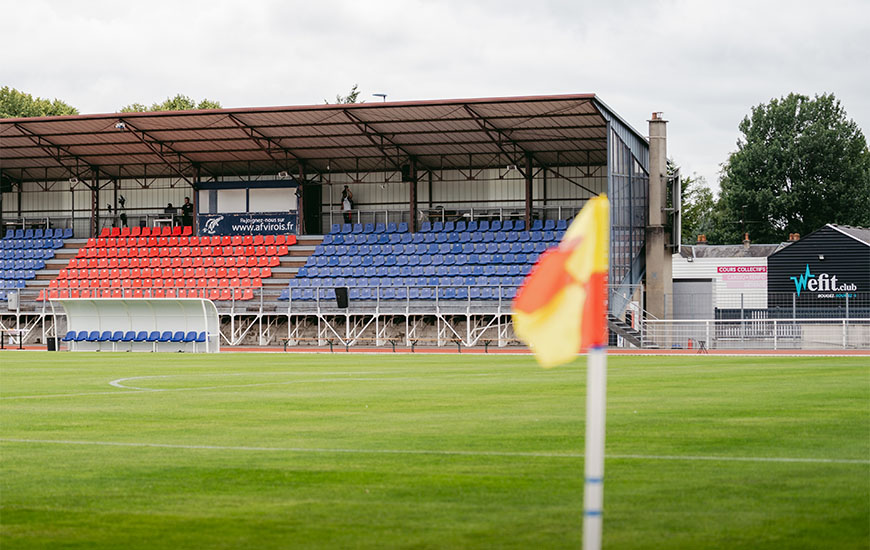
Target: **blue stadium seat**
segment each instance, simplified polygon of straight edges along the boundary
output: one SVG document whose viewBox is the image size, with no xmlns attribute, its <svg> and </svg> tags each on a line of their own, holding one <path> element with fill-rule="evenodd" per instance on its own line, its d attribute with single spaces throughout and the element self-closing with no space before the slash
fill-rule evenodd
<svg viewBox="0 0 870 550">
<path fill-rule="evenodd" d="M 430 232 L 432 229 L 431 223 L 427 221 L 426 221 L 421 224 L 420 228 L 420 232 Z"/>
<path fill-rule="evenodd" d="M 160 342 L 170 342 L 172 339 L 173 334 L 172 331 L 165 331 L 160 334 L 160 335 L 157 341 Z"/>
<path fill-rule="evenodd" d="M 567 220 L 557 220 L 555 229 L 558 231 L 563 231 L 567 230 L 568 224 Z"/>
<path fill-rule="evenodd" d="M 555 230 L 555 225 L 556 225 L 554 220 L 546 220 L 543 227 L 543 231 L 551 231 Z"/>
<path fill-rule="evenodd" d="M 386 228 L 385 224 L 381 223 L 377 223 L 374 227 L 373 232 L 377 234 L 385 233 L 386 232 Z"/>
<path fill-rule="evenodd" d="M 397 227 L 397 231 L 401 233 L 407 233 L 408 231 L 408 224 L 405 222 L 400 222 Z"/>
<path fill-rule="evenodd" d="M 172 336 L 170 341 L 175 343 L 179 343 L 184 342 L 185 336 L 185 335 L 184 331 L 176 331 Z"/>
<path fill-rule="evenodd" d="M 66 333 L 66 335 L 60 340 L 63 342 L 69 342 L 76 341 L 77 334 L 75 330 L 71 330 Z M 13 230 L 8 230 L 7 233 L 8 235 L 8 232 Z"/>
<path fill-rule="evenodd" d="M 100 338 L 100 332 L 98 331 L 92 331 L 86 334 L 86 341 L 93 342 L 98 342 Z"/>
<path fill-rule="evenodd" d="M 443 227 L 443 231 L 446 232 L 451 233 L 455 231 L 456 230 L 454 221 L 448 221 L 444 223 Z"/>
<path fill-rule="evenodd" d="M 350 224 L 342 224 L 341 229 L 341 233 L 344 234 L 348 234 L 352 233 L 352 227 L 354 227 Z"/>
<path fill-rule="evenodd" d="M 501 221 L 499 220 L 493 220 L 495 221 L 490 222 L 490 226 L 489 230 L 494 232 L 501 231 L 502 225 Z"/>
<path fill-rule="evenodd" d="M 127 342 L 133 342 L 136 338 L 136 332 L 131 330 L 132 331 L 127 331 L 120 340 L 120 341 Z"/>
<path fill-rule="evenodd" d="M 513 231 L 514 229 L 514 225 L 512 220 L 504 220 L 503 222 L 502 220 L 502 225 L 501 230 L 504 231 Z"/>
<path fill-rule="evenodd" d="M 368 234 L 372 233 L 374 232 L 375 228 L 374 224 L 370 223 L 365 223 L 367 224 L 364 224 L 362 232 Z"/>
<path fill-rule="evenodd" d="M 148 335 L 147 331 L 139 331 L 136 335 L 134 339 L 134 342 L 143 342 L 148 341 Z"/>
<path fill-rule="evenodd" d="M 443 232 L 444 230 L 444 225 L 441 221 L 437 221 L 432 224 L 432 231 L 435 232 Z"/>
<path fill-rule="evenodd" d="M 114 331 L 111 335 L 110 341 L 117 342 L 124 340 L 124 332 L 122 331 Z"/>
</svg>

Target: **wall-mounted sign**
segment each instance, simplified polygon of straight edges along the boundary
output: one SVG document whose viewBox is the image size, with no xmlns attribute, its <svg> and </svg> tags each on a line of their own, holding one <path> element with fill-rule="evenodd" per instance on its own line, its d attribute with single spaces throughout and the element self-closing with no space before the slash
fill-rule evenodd
<svg viewBox="0 0 870 550">
<path fill-rule="evenodd" d="M 297 227 L 297 212 L 288 213 L 245 213 L 199 214 L 198 219 L 198 232 L 200 236 L 221 235 L 242 235 L 295 234 Z"/>
<path fill-rule="evenodd" d="M 726 288 L 733 289 L 766 289 L 767 285 L 767 266 L 755 266 L 739 265 L 737 266 L 718 266 L 717 271 Z"/>
</svg>

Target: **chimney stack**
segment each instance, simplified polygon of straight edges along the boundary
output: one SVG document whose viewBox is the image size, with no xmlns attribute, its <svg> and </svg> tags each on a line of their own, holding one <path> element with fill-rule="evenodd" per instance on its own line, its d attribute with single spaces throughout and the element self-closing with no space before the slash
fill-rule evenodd
<svg viewBox="0 0 870 550">
<path fill-rule="evenodd" d="M 743 245 L 745 250 L 749 250 L 751 242 L 749 239 L 748 231 L 744 235 Z"/>
<path fill-rule="evenodd" d="M 791 242 L 795 242 L 800 240 L 800 234 L 798 233 L 790 233 L 789 236 L 788 241 Z"/>
<path fill-rule="evenodd" d="M 702 245 L 706 245 L 707 243 L 706 235 L 704 234 L 700 234 L 697 238 L 697 243 L 695 244 Z"/>
</svg>

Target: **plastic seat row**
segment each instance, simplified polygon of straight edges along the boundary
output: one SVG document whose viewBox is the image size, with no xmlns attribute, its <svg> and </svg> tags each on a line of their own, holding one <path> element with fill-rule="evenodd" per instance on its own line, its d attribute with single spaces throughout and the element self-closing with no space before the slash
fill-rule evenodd
<svg viewBox="0 0 870 550">
<path fill-rule="evenodd" d="M 348 290 L 349 301 L 434 300 L 512 300 L 516 294 L 516 288 L 507 286 L 497 287 L 462 286 L 450 286 L 446 287 L 353 287 Z M 335 289 L 287 288 L 278 300 L 290 300 L 303 302 L 314 301 L 336 301 Z"/>
<path fill-rule="evenodd" d="M 35 278 L 35 269 L 20 269 L 18 270 L 0 270 L 0 280 L 29 280 Z"/>
<path fill-rule="evenodd" d="M 229 257 L 173 257 L 151 258 L 84 258 L 80 259 L 74 258 L 70 259 L 67 269 L 142 268 L 146 267 L 155 268 L 179 267 L 183 268 L 214 267 L 258 267 L 262 269 L 281 265 L 278 256 L 243 257 Z M 60 270 L 62 275 L 64 270 Z"/>
<path fill-rule="evenodd" d="M 141 298 L 196 298 L 209 299 L 215 301 L 245 301 L 254 299 L 253 288 L 234 288 L 226 287 L 222 288 L 189 289 L 185 288 L 151 288 L 133 289 L 129 288 L 99 289 L 57 289 L 41 290 L 36 301 L 43 301 L 47 299 L 93 298 L 111 298 L 118 299 Z"/>
<path fill-rule="evenodd" d="M 0 260 L 0 270 L 39 270 L 45 268 L 45 263 L 42 259 L 38 260 L 29 259 L 27 260 Z"/>
<path fill-rule="evenodd" d="M 206 333 L 194 331 L 173 331 L 138 331 L 101 331 L 68 331 L 61 341 L 69 343 L 83 342 L 98 343 L 106 342 L 115 344 L 120 343 L 136 343 L 146 342 L 155 344 L 162 343 L 189 343 L 194 344 L 206 342 Z"/>
<path fill-rule="evenodd" d="M 331 230 L 331 234 L 344 233 L 394 233 L 398 232 L 402 233 L 408 231 L 408 226 L 405 221 L 400 223 L 385 223 L 332 224 Z"/>
<path fill-rule="evenodd" d="M 166 226 L 160 227 L 132 227 L 134 228 L 124 227 L 120 228 L 114 227 L 103 227 L 99 236 L 102 237 L 137 236 L 141 235 L 145 236 L 156 235 L 170 236 L 171 235 L 180 236 L 184 235 L 187 236 L 192 234 L 192 227 L 188 226 L 176 226 L 172 227 Z"/>
<path fill-rule="evenodd" d="M 490 274 L 485 275 L 459 274 L 428 276 L 419 275 L 393 278 L 371 277 L 324 277 L 316 279 L 293 279 L 289 288 L 332 288 L 337 287 L 420 286 L 470 286 L 474 285 L 489 286 L 521 286 L 525 275 L 514 273 L 500 275 Z"/>
<path fill-rule="evenodd" d="M 398 233 L 390 234 L 349 234 L 325 235 L 321 245 L 383 245 L 433 243 L 467 243 L 534 242 L 555 243 L 561 239 L 563 232 L 557 231 L 534 231 L 470 232 L 463 232 Z"/>
<path fill-rule="evenodd" d="M 73 230 L 70 228 L 65 229 L 61 228 L 51 228 L 47 229 L 38 228 L 34 229 L 8 229 L 3 240 L 12 239 L 64 239 L 73 237 Z"/>
<path fill-rule="evenodd" d="M 9 290 L 14 289 L 21 289 L 26 288 L 26 281 L 24 277 L 19 279 L 0 279 L 0 288 Z"/>
<path fill-rule="evenodd" d="M 86 247 L 110 248 L 119 247 L 167 247 L 200 246 L 222 247 L 233 246 L 278 246 L 282 245 L 291 246 L 296 244 L 297 240 L 294 235 L 254 235 L 240 235 L 230 236 L 225 235 L 221 236 L 155 236 L 92 238 L 87 241 Z"/>
<path fill-rule="evenodd" d="M 163 278 L 186 279 L 237 278 L 267 278 L 272 276 L 271 267 L 238 267 L 207 267 L 186 267 L 157 267 L 153 268 L 144 267 L 142 268 L 120 268 L 68 269 L 61 270 L 57 278 L 51 281 L 49 285 L 68 280 L 99 279 L 111 280 L 118 279 Z"/>
<path fill-rule="evenodd" d="M 423 222 L 420 227 L 420 232 L 424 232 L 481 231 L 495 232 L 500 231 L 525 231 L 526 227 L 524 220 L 483 220 L 479 221 L 469 221 Z M 533 231 L 565 231 L 568 226 L 567 220 L 534 220 L 529 229 Z"/>
<path fill-rule="evenodd" d="M 522 264 L 533 265 L 538 256 L 537 254 L 469 254 L 458 254 L 454 255 L 427 255 L 373 256 L 331 257 L 326 261 L 326 265 L 322 265 L 322 260 L 318 258 L 311 265 L 307 263 L 297 272 L 297 277 L 316 277 L 323 270 L 333 268 L 341 268 L 396 267 L 402 268 L 408 266 L 412 268 L 416 267 L 465 265 L 494 266 L 505 264 Z"/>
<path fill-rule="evenodd" d="M 74 289 L 82 289 L 86 288 L 95 289 L 122 288 L 243 288 L 262 288 L 262 278 L 241 278 L 237 277 L 231 278 L 186 278 L 169 278 L 105 279 L 67 279 L 59 281 L 52 281 L 48 284 L 50 289 Z"/>
<path fill-rule="evenodd" d="M 287 245 L 273 246 L 240 246 L 212 247 L 208 246 L 202 247 L 197 246 L 191 247 L 120 247 L 113 248 L 103 247 L 82 247 L 75 256 L 78 259 L 85 258 L 121 258 L 136 257 L 140 258 L 201 256 L 208 257 L 245 256 L 249 257 L 264 256 L 286 256 L 289 251 Z"/>
<path fill-rule="evenodd" d="M 544 252 L 548 247 L 546 243 L 520 242 L 503 242 L 499 243 L 492 242 L 488 243 L 450 243 L 375 245 L 327 245 L 323 247 L 322 254 L 316 254 L 311 257 L 352 256 L 356 255 L 369 256 L 390 255 L 453 254 L 521 254 L 539 254 Z"/>
<path fill-rule="evenodd" d="M 5 251 L 16 250 L 30 250 L 55 249 L 63 247 L 64 243 L 64 239 L 58 238 L 56 239 L 5 239 L 0 242 L 0 249 Z"/>
<path fill-rule="evenodd" d="M 3 260 L 30 260 L 28 259 L 43 260 L 50 259 L 55 256 L 54 249 L 20 249 L 10 250 L 3 250 L 0 256 Z"/>
</svg>

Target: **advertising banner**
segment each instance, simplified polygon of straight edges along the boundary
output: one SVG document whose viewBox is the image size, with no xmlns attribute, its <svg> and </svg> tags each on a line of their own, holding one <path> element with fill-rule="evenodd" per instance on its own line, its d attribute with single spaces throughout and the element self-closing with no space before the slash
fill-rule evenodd
<svg viewBox="0 0 870 550">
<path fill-rule="evenodd" d="M 202 214 L 198 215 L 198 232 L 200 236 L 223 235 L 256 235 L 279 234 L 295 234 L 297 229 L 297 212 L 281 213 L 238 213 Z"/>
</svg>

